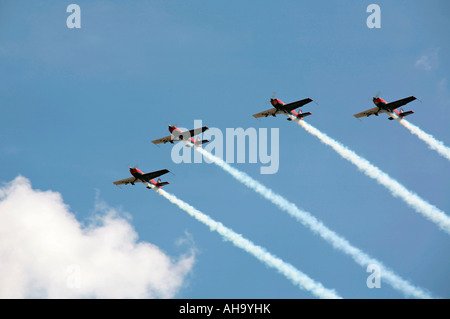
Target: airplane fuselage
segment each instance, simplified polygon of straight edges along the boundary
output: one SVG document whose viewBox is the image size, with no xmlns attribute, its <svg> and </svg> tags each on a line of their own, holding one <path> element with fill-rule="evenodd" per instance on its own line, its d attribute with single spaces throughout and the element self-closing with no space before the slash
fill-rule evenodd
<svg viewBox="0 0 450 319">
<path fill-rule="evenodd" d="M 271 103 L 277 110 L 282 111 L 284 112 L 284 108 L 283 108 L 285 104 L 285 103 L 278 99 L 271 99 Z"/>
<path fill-rule="evenodd" d="M 366 117 L 373 115 L 377 116 L 381 113 L 385 113 L 390 115 L 389 120 L 392 120 L 398 117 L 402 119 L 409 115 L 415 113 L 412 110 L 408 111 L 403 111 L 402 106 L 416 99 L 416 97 L 412 96 L 408 97 L 398 100 L 390 102 L 389 103 L 381 98 L 379 98 L 377 93 L 377 96 L 373 97 L 373 102 L 376 107 L 370 109 L 353 115 L 358 118 L 365 116 Z"/>
<path fill-rule="evenodd" d="M 403 118 L 408 115 L 414 113 L 413 111 L 403 112 L 403 109 L 400 110 L 400 112 L 394 107 L 389 107 L 387 102 L 384 100 L 380 98 L 373 98 L 373 101 L 375 105 L 379 108 L 379 110 L 376 114 L 375 112 L 376 117 L 380 111 L 384 111 L 388 113 L 388 114 L 392 113 L 396 113 L 398 117 Z M 392 115 L 389 119 L 393 119 Z"/>
<path fill-rule="evenodd" d="M 183 140 L 183 135 L 181 134 L 185 132 L 175 126 L 170 126 L 169 124 L 169 131 L 172 135 L 172 138 L 170 142 L 171 143 L 173 144 L 173 141 L 176 141 Z M 196 144 L 195 138 L 191 137 L 189 139 L 192 144 Z M 174 132 L 179 132 L 180 134 L 176 136 L 175 134 L 174 136 Z"/>
<path fill-rule="evenodd" d="M 146 184 L 150 184 L 150 183 L 157 187 L 161 188 L 161 186 L 158 186 L 154 179 L 150 179 L 148 182 L 145 178 L 143 178 L 144 173 L 140 170 L 136 168 L 130 168 L 130 172 L 132 176 L 136 178 L 136 180 L 138 180 L 142 181 L 142 183 Z M 151 185 L 146 186 L 149 188 L 150 186 Z M 134 185 L 133 181 L 131 184 Z"/>
<path fill-rule="evenodd" d="M 388 103 L 384 100 L 380 98 L 375 98 L 374 97 L 373 102 L 380 110 L 384 110 L 388 112 L 392 112 L 394 110 L 392 110 L 388 107 L 387 106 Z M 378 115 L 377 112 L 376 115 Z"/>
<path fill-rule="evenodd" d="M 296 117 L 297 118 L 299 117 L 299 113 L 294 110 L 288 111 L 284 108 L 285 104 L 284 102 L 278 99 L 271 99 L 271 101 L 270 101 L 273 107 L 274 107 L 279 111 L 283 112 L 286 114 L 290 114 Z M 275 117 L 276 115 L 274 114 L 273 116 Z M 290 118 L 287 119 L 290 120 Z"/>
</svg>

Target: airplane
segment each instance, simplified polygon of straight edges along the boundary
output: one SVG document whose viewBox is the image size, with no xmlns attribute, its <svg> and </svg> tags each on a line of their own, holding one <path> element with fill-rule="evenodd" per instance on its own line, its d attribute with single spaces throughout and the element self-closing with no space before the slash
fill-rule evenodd
<svg viewBox="0 0 450 319">
<path fill-rule="evenodd" d="M 209 129 L 209 128 L 205 126 L 201 128 L 198 128 L 187 131 L 183 131 L 177 127 L 172 125 L 168 124 L 168 128 L 171 135 L 158 139 L 151 141 L 155 144 L 165 143 L 169 142 L 173 144 L 175 140 L 176 141 L 189 141 L 196 146 L 200 146 L 206 143 L 210 140 L 201 140 L 199 136 L 196 141 L 192 136 L 200 134 Z"/>
<path fill-rule="evenodd" d="M 304 113 L 299 109 L 298 113 L 294 109 L 304 106 L 304 105 L 313 101 L 312 99 L 308 98 L 286 104 L 273 96 L 272 97 L 269 102 L 274 106 L 273 108 L 253 115 L 255 118 L 266 117 L 270 115 L 274 117 L 278 114 L 284 114 L 289 117 L 286 119 L 289 121 L 293 120 L 289 116 L 289 114 L 294 116 L 298 119 L 303 119 L 303 118 L 312 114 L 311 112 Z"/>
<path fill-rule="evenodd" d="M 159 188 L 165 185 L 169 184 L 169 182 L 162 182 L 160 178 L 155 182 L 154 178 L 158 177 L 167 173 L 171 171 L 165 169 L 148 173 L 144 173 L 140 170 L 135 167 L 130 167 L 130 172 L 133 177 L 128 178 L 112 182 L 116 185 L 126 185 L 128 184 L 135 185 L 135 183 L 141 183 L 146 184 L 148 189 Z"/>
<path fill-rule="evenodd" d="M 401 107 L 400 112 L 396 109 L 412 101 L 416 100 L 416 97 L 412 96 L 395 101 L 389 103 L 379 97 L 379 92 L 373 99 L 373 103 L 377 106 L 373 108 L 353 115 L 357 118 L 367 116 L 374 115 L 378 116 L 379 113 L 385 113 L 389 114 L 395 112 L 399 118 L 403 118 L 409 115 L 414 113 L 414 111 L 406 111 L 406 113 Z M 391 115 L 388 119 L 392 120 L 394 119 Z"/>
</svg>

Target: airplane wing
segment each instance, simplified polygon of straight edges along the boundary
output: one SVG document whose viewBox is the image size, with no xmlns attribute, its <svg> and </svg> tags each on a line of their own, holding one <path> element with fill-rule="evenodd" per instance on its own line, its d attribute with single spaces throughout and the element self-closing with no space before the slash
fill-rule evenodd
<svg viewBox="0 0 450 319">
<path fill-rule="evenodd" d="M 389 109 L 393 110 L 406 104 L 413 101 L 414 100 L 416 100 L 416 97 L 412 96 L 409 97 L 392 102 L 391 102 L 386 105 Z"/>
<path fill-rule="evenodd" d="M 309 103 L 313 101 L 312 99 L 308 98 L 305 99 L 290 103 L 284 105 L 284 109 L 289 112 L 295 109 L 303 106 L 304 105 Z"/>
<path fill-rule="evenodd" d="M 205 127 L 193 129 L 188 131 L 188 133 L 191 134 L 187 137 L 190 137 L 200 134 L 209 129 L 208 127 L 204 126 Z"/>
<path fill-rule="evenodd" d="M 285 112 L 281 111 L 280 111 L 275 108 L 271 108 L 271 109 L 258 113 L 253 115 L 253 117 L 257 118 L 271 116 L 278 114 L 281 114 Z"/>
<path fill-rule="evenodd" d="M 168 136 L 158 139 L 152 141 L 152 143 L 157 144 L 171 142 L 172 138 L 172 136 Z"/>
<path fill-rule="evenodd" d="M 155 178 L 165 174 L 171 171 L 164 169 L 162 170 L 156 171 L 144 174 L 142 177 L 143 178 L 147 181 L 148 181 Z"/>
<path fill-rule="evenodd" d="M 125 185 L 131 183 L 138 183 L 142 182 L 141 180 L 134 178 L 136 177 L 131 177 L 129 178 L 128 178 L 113 182 L 116 185 Z"/>
<path fill-rule="evenodd" d="M 353 115 L 357 118 L 363 117 L 367 117 L 374 114 L 379 113 L 387 113 L 383 110 L 381 110 L 377 107 L 375 107 L 368 110 L 355 114 Z"/>
<path fill-rule="evenodd" d="M 175 139 L 182 140 L 190 140 L 188 139 L 196 135 L 200 134 L 209 129 L 208 127 L 204 126 L 205 127 L 193 129 L 188 131 L 178 132 L 180 131 L 175 131 L 172 133 L 175 138 Z"/>
</svg>

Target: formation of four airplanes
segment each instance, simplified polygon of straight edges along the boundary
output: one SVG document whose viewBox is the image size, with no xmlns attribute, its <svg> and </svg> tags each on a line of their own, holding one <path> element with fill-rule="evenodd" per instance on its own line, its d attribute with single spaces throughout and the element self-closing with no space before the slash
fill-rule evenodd
<svg viewBox="0 0 450 319">
<path fill-rule="evenodd" d="M 413 111 L 403 111 L 403 109 L 398 110 L 396 109 L 410 102 L 414 101 L 416 97 L 412 96 L 395 101 L 389 103 L 379 97 L 379 93 L 373 98 L 373 102 L 376 106 L 368 110 L 353 115 L 357 118 L 373 115 L 378 116 L 379 113 L 385 113 L 391 115 L 388 120 L 393 120 L 392 113 L 395 112 L 400 119 L 413 113 Z M 286 104 L 280 100 L 272 97 L 270 102 L 274 108 L 252 115 L 256 118 L 271 116 L 276 117 L 277 114 L 285 114 L 290 121 L 292 116 L 301 121 L 305 117 L 311 115 L 311 112 L 303 113 L 299 108 L 298 113 L 294 110 L 314 101 L 310 98 L 308 98 L 290 103 Z M 159 177 L 169 172 L 169 170 L 165 169 L 148 173 L 144 173 L 135 167 L 131 167 L 130 170 L 132 177 L 113 182 L 116 185 L 122 185 L 139 183 L 143 183 L 150 189 L 158 189 L 165 185 L 169 184 L 169 182 L 162 182 Z M 152 141 L 155 144 L 165 143 L 169 142 L 173 144 L 174 141 L 182 141 L 189 142 L 194 146 L 199 146 L 210 141 L 200 139 L 194 140 L 193 136 L 198 135 L 209 129 L 205 126 L 187 131 L 183 131 L 177 127 L 169 124 L 169 130 L 171 135 Z M 157 182 L 154 178 L 158 178 Z"/>
</svg>

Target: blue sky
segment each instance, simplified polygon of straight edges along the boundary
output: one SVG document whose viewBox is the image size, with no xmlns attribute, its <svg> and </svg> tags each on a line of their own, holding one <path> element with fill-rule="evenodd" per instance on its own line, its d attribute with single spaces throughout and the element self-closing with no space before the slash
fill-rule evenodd
<svg viewBox="0 0 450 319">
<path fill-rule="evenodd" d="M 152 243 L 175 258 L 194 246 L 196 262 L 175 298 L 313 298 L 309 292 L 301 290 L 275 271 L 229 243 L 161 197 L 139 185 L 116 188 L 112 182 L 129 176 L 128 166 L 137 164 L 144 172 L 167 168 L 175 173 L 166 177 L 172 183 L 165 189 L 296 267 L 345 298 L 403 298 L 402 294 L 383 283 L 380 289 L 367 289 L 366 280 L 369 273 L 292 218 L 212 164 L 174 164 L 171 159 L 171 145 L 153 146 L 151 140 L 168 135 L 167 122 L 192 129 L 195 119 L 215 128 L 280 128 L 280 168 L 276 175 L 260 175 L 260 163 L 232 164 L 320 219 L 354 245 L 381 261 L 402 277 L 440 297 L 450 298 L 448 280 L 450 249 L 448 235 L 302 129 L 281 117 L 255 120 L 251 115 L 269 108 L 272 91 L 285 103 L 311 96 L 315 101 L 302 109 L 313 113 L 308 122 L 358 153 L 429 202 L 446 212 L 450 211 L 450 164 L 401 126 L 384 115 L 357 120 L 352 115 L 372 107 L 371 98 L 379 91 L 387 102 L 415 94 L 420 99 L 404 107 L 415 111 L 409 120 L 448 145 L 450 141 L 448 122 L 450 114 L 449 41 L 448 3 L 444 1 L 376 1 L 381 8 L 381 29 L 369 29 L 366 25 L 368 2 L 326 1 L 247 1 L 76 1 L 81 8 L 81 29 L 67 29 L 66 24 L 68 1 L 3 1 L 0 5 L 0 165 L 0 181 L 9 182 L 20 174 L 29 179 L 35 189 L 58 191 L 78 221 L 85 223 L 92 217 L 97 196 L 109 205 L 129 214 L 140 241 Z M 178 245 L 180 238 L 189 240 L 190 244 Z"/>
</svg>

